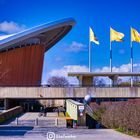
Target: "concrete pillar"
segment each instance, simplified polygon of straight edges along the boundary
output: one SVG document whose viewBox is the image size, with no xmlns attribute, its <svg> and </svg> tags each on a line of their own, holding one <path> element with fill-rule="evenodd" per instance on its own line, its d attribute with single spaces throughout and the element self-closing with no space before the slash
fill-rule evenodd
<svg viewBox="0 0 140 140">
<path fill-rule="evenodd" d="M 88 76 L 90 77 L 86 76 L 84 77 L 83 78 L 83 86 L 93 86 L 93 77 Z"/>
<path fill-rule="evenodd" d="M 18 116 L 15 121 L 16 125 L 20 124 L 18 122 Z"/>
<path fill-rule="evenodd" d="M 5 110 L 9 109 L 9 99 L 4 99 L 4 108 Z"/>
<path fill-rule="evenodd" d="M 38 126 L 38 118 L 36 118 L 35 121 L 35 126 Z"/>
<path fill-rule="evenodd" d="M 82 79 L 84 78 L 81 76 L 76 77 L 78 78 L 79 82 L 79 86 L 82 86 L 83 84 Z"/>
<path fill-rule="evenodd" d="M 91 76 L 79 76 L 77 77 L 79 81 L 79 85 L 82 86 L 93 86 L 93 77 Z"/>
<path fill-rule="evenodd" d="M 112 80 L 112 86 L 115 87 L 113 86 L 118 86 L 118 75 L 116 75 L 108 77 Z"/>
<path fill-rule="evenodd" d="M 55 125 L 57 128 L 58 124 L 58 118 L 55 118 Z"/>
</svg>

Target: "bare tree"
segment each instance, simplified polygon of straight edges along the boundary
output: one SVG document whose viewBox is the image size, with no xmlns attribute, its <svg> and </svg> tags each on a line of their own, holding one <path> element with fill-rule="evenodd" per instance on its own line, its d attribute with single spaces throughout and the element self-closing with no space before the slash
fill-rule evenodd
<svg viewBox="0 0 140 140">
<path fill-rule="evenodd" d="M 134 78 L 133 76 L 133 82 L 134 86 L 140 86 L 140 77 L 139 76 L 135 76 Z"/>
<path fill-rule="evenodd" d="M 99 78 L 95 77 L 93 81 L 93 85 L 99 87 L 105 87 L 106 85 L 106 83 L 104 79 L 103 78 Z"/>
<path fill-rule="evenodd" d="M 117 82 L 118 84 L 118 86 L 123 87 L 130 87 L 131 86 L 131 82 L 129 81 L 132 79 L 128 79 L 124 81 L 122 78 L 118 78 Z"/>
<path fill-rule="evenodd" d="M 67 79 L 65 77 L 53 76 L 54 77 L 50 77 L 48 80 L 48 84 L 53 87 L 65 87 L 69 85 L 69 83 Z"/>
</svg>

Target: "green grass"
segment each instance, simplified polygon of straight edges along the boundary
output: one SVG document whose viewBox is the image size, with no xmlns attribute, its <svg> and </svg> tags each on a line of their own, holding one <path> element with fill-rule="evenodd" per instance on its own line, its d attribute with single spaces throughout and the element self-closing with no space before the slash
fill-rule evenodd
<svg viewBox="0 0 140 140">
<path fill-rule="evenodd" d="M 118 129 L 114 129 L 117 131 L 123 133 L 125 132 L 123 128 L 116 128 Z"/>
<path fill-rule="evenodd" d="M 114 129 L 117 131 L 124 134 L 138 138 L 140 138 L 140 136 L 138 136 L 134 133 L 129 131 L 127 132 L 122 128 L 116 128 L 118 129 Z"/>
</svg>

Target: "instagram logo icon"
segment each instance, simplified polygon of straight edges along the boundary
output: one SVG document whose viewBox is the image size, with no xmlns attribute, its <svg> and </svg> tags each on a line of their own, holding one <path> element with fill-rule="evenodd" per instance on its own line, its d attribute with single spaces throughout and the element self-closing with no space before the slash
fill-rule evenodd
<svg viewBox="0 0 140 140">
<path fill-rule="evenodd" d="M 47 135 L 47 140 L 55 140 L 55 133 L 53 132 L 48 132 Z"/>
</svg>

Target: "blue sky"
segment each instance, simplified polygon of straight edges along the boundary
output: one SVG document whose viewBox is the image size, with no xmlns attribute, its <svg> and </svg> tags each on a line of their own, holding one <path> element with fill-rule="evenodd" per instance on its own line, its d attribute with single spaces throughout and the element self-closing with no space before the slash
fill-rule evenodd
<svg viewBox="0 0 140 140">
<path fill-rule="evenodd" d="M 43 81 L 45 81 L 48 76 L 57 74 L 57 72 L 65 75 L 66 73 L 63 71 L 86 71 L 88 66 L 88 47 L 89 27 L 90 25 L 93 29 L 101 44 L 98 46 L 92 43 L 92 71 L 103 71 L 109 68 L 109 30 L 110 26 L 118 31 L 125 33 L 125 42 L 121 43 L 113 42 L 112 46 L 113 50 L 113 62 L 114 70 L 119 71 L 125 71 L 130 70 L 130 26 L 135 27 L 140 33 L 140 13 L 139 15 L 140 7 L 140 0 L 119 0 L 115 1 L 111 0 L 51 0 L 0 0 L 0 25 L 5 22 L 10 26 L 9 30 L 15 27 L 18 31 L 25 28 L 29 28 L 40 24 L 68 17 L 71 17 L 75 19 L 77 23 L 70 33 L 52 48 L 45 54 L 45 59 L 43 73 Z M 134 63 L 139 67 L 140 59 L 139 55 L 140 49 L 140 44 L 134 42 Z M 10 32 L 7 30 L 2 31 L 0 27 L 0 34 L 8 34 L 15 30 L 14 29 Z M 11 28 L 10 24 L 14 25 Z"/>
</svg>

